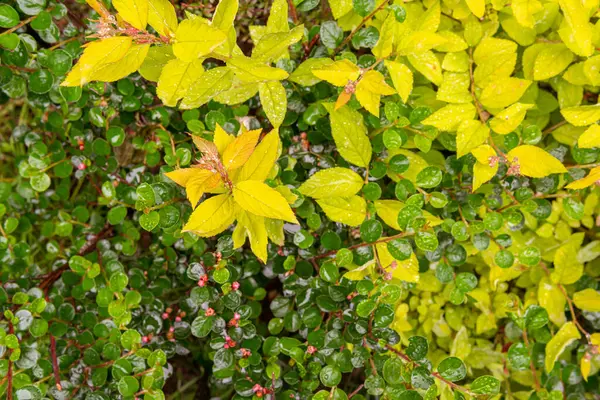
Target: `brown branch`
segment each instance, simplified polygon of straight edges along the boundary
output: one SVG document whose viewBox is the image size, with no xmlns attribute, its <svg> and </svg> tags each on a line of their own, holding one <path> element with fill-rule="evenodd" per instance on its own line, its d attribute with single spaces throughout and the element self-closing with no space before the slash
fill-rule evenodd
<svg viewBox="0 0 600 400">
<path fill-rule="evenodd" d="M 293 2 L 293 0 L 288 0 L 289 10 L 291 18 L 295 25 L 298 25 L 299 21 L 297 11 L 295 6 Z"/>
<path fill-rule="evenodd" d="M 475 93 L 475 86 L 473 68 L 474 61 L 473 58 L 473 53 L 472 48 L 469 51 L 469 65 L 470 87 L 470 92 L 474 102 L 477 112 L 482 123 L 484 123 L 488 120 L 489 116 L 488 112 L 484 110 Z"/>
</svg>

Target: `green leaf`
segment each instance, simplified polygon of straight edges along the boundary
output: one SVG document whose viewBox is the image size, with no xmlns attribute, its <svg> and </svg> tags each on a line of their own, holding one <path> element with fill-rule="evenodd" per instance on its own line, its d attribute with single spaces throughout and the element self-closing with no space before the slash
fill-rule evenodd
<svg viewBox="0 0 600 400">
<path fill-rule="evenodd" d="M 142 214 L 139 219 L 140 225 L 144 229 L 147 231 L 151 231 L 157 226 L 160 221 L 160 214 L 156 211 L 151 211 L 150 213 L 146 214 Z"/>
<path fill-rule="evenodd" d="M 485 394 L 490 395 L 497 394 L 500 389 L 500 381 L 492 376 L 480 376 L 474 380 L 469 389 L 476 394 Z"/>
<path fill-rule="evenodd" d="M 467 370 L 465 364 L 459 358 L 455 357 L 448 357 L 441 361 L 437 369 L 441 376 L 446 379 L 452 382 L 460 381 L 466 377 Z"/>
<path fill-rule="evenodd" d="M 413 336 L 408 339 L 410 343 L 406 349 L 406 353 L 412 360 L 417 361 L 423 360 L 427 356 L 428 350 L 428 343 L 426 338 L 422 336 Z"/>
<path fill-rule="evenodd" d="M 0 4 L 0 28 L 11 28 L 15 26 L 19 23 L 19 16 L 17 12 L 14 8 L 7 4 Z"/>
</svg>

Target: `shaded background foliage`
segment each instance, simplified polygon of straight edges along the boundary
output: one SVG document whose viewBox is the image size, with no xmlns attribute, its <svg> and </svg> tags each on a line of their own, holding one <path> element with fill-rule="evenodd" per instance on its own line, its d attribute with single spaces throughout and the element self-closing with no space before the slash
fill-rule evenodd
<svg viewBox="0 0 600 400">
<path fill-rule="evenodd" d="M 527 123 L 497 141 L 506 152 L 524 143 L 543 147 L 569 167 L 569 172 L 537 178 L 505 176 L 508 166 L 502 163 L 490 184 L 474 195 L 471 191 L 476 156 L 456 157 L 456 135 L 422 122 L 442 107 L 435 95 L 440 86 L 415 70 L 415 88 L 408 103 L 395 95 L 383 104 L 380 118 L 361 110 L 373 149 L 368 182 L 359 193 L 368 203 L 368 218 L 356 228 L 331 221 L 317 203 L 295 190 L 318 170 L 349 165 L 336 151 L 327 110 L 318 101 L 337 99 L 341 89 L 322 81 L 306 87 L 285 81 L 289 107 L 279 132 L 284 151 L 274 181 L 294 188 L 298 200 L 292 205 L 301 225 L 286 225 L 284 246 L 269 245 L 269 263 L 261 264 L 248 248 L 234 251 L 230 232 L 208 240 L 180 230 L 192 211 L 183 191 L 162 173 L 190 165 L 198 154 L 188 133 L 211 138 L 218 124 L 233 134 L 243 125 L 271 130 L 257 95 L 241 105 L 229 107 L 213 102 L 187 112 L 162 105 L 155 95 L 157 86 L 136 74 L 114 83 L 93 82 L 82 88 L 58 86 L 81 52 L 85 36 L 94 32 L 88 6 L 74 1 L 4 0 L 0 3 L 0 104 L 0 255 L 1 259 L 0 392 L 8 399 L 99 399 L 143 397 L 149 399 L 270 397 L 277 390 L 277 398 L 461 398 L 467 396 L 519 398 L 598 397 L 598 274 L 598 187 L 579 192 L 562 190 L 565 183 L 585 176 L 599 161 L 599 148 L 580 149 L 575 143 L 582 131 L 564 121 L 557 108 L 597 102 L 597 87 L 587 81 L 580 90 L 561 82 L 540 82 L 544 95 L 532 97 L 537 106 Z M 369 23 L 354 31 L 338 27 L 327 4 L 306 0 L 290 8 L 290 23 L 305 22 L 308 37 L 291 47 L 291 59 L 277 64 L 291 73 L 306 58 L 325 57 L 349 44 L 342 56 L 367 69 L 377 60 L 369 52 L 379 40 L 379 31 Z M 270 4 L 242 1 L 236 20 L 239 47 L 250 55 L 249 25 L 265 25 Z M 431 164 L 409 179 L 402 176 L 415 161 L 392 152 L 403 146 Z M 174 3 L 181 19 L 187 10 L 210 18 L 217 3 Z M 376 2 L 354 1 L 359 21 L 373 18 Z M 499 36 L 526 45 L 503 16 Z M 388 10 L 403 22 L 407 12 L 398 5 Z M 389 269 L 389 265 L 415 260 L 404 270 Z M 590 303 L 573 301 L 574 293 L 583 293 Z M 547 344 L 558 335 L 560 352 Z M 357 110 L 361 106 L 353 97 L 349 104 Z M 486 17 L 497 22 L 492 8 Z"/>
</svg>

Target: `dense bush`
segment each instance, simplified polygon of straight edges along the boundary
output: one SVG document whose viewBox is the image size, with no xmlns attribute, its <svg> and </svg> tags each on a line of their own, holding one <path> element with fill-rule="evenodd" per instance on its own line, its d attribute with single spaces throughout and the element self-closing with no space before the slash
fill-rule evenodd
<svg viewBox="0 0 600 400">
<path fill-rule="evenodd" d="M 466 398 L 573 399 L 600 397 L 600 292 L 600 126 L 600 23 L 597 0 L 538 1 L 430 0 L 403 3 L 374 0 L 275 0 L 266 4 L 260 0 L 189 3 L 165 0 L 88 0 L 0 0 L 0 337 L 0 397 L 12 400 L 205 399 L 209 398 L 462 400 Z"/>
</svg>

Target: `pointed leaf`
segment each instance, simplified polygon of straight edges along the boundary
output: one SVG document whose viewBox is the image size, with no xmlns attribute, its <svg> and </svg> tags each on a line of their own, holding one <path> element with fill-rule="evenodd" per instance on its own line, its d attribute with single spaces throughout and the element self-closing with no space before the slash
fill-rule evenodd
<svg viewBox="0 0 600 400">
<path fill-rule="evenodd" d="M 234 212 L 234 204 L 233 197 L 228 193 L 212 197 L 204 201 L 195 209 L 187 223 L 183 228 L 182 232 L 190 231 L 200 236 L 205 237 L 213 236 L 221 232 L 231 225 L 235 219 Z"/>
<path fill-rule="evenodd" d="M 546 345 L 545 369 L 548 373 L 551 372 L 557 359 L 570 343 L 580 338 L 581 336 L 577 328 L 573 322 L 568 322 L 561 326 L 559 330 Z"/>
<path fill-rule="evenodd" d="M 358 226 L 363 222 L 366 217 L 366 201 L 361 197 L 355 195 L 347 198 L 339 197 L 332 197 L 317 199 L 316 201 L 323 210 L 329 219 L 333 221 L 345 224 L 349 226 Z"/>
<path fill-rule="evenodd" d="M 113 0 L 112 4 L 124 20 L 134 27 L 140 30 L 145 30 L 148 19 L 148 0 Z"/>
<path fill-rule="evenodd" d="M 207 24 L 199 18 L 187 19 L 181 22 L 176 32 L 175 41 L 173 45 L 173 50 L 176 57 L 183 61 L 191 62 L 203 56 L 207 55 L 227 40 L 227 36 L 220 30 Z"/>
<path fill-rule="evenodd" d="M 280 144 L 279 133 L 277 130 L 273 130 L 265 136 L 255 149 L 245 164 L 243 165 L 237 178 L 238 181 L 252 180 L 263 181 L 268 177 L 278 157 Z"/>
<path fill-rule="evenodd" d="M 244 132 L 228 145 L 223 152 L 222 158 L 224 167 L 229 171 L 241 167 L 249 158 L 253 152 L 260 136 L 261 130 L 259 129 Z"/>
<path fill-rule="evenodd" d="M 564 173 L 568 171 L 560 161 L 539 147 L 530 145 L 523 145 L 517 147 L 510 151 L 507 155 L 508 160 L 512 163 L 517 163 L 520 167 L 520 174 L 531 177 L 539 178 L 547 176 L 554 173 Z"/>
<path fill-rule="evenodd" d="M 293 223 L 297 223 L 296 218 L 285 198 L 278 192 L 262 182 L 258 181 L 249 180 L 237 183 L 234 187 L 233 193 L 236 203 L 243 209 L 253 214 L 269 218 L 279 219 Z"/>
<path fill-rule="evenodd" d="M 321 170 L 308 178 L 298 189 L 303 195 L 314 198 L 339 197 L 349 197 L 357 193 L 364 186 L 364 181 L 362 177 L 355 172 L 347 168 L 335 167 Z"/>
<path fill-rule="evenodd" d="M 372 153 L 372 149 L 370 141 L 367 134 L 367 130 L 364 124 L 362 115 L 358 112 L 346 106 L 334 111 L 332 104 L 324 104 L 330 113 L 331 128 L 333 137 L 340 155 L 349 162 L 358 166 L 367 167 L 371 159 Z"/>
<path fill-rule="evenodd" d="M 283 123 L 287 110 L 287 98 L 286 91 L 282 84 L 278 81 L 270 81 L 268 82 L 263 82 L 259 83 L 259 95 L 263 109 L 273 127 L 278 128 Z"/>
<path fill-rule="evenodd" d="M 178 101 L 185 96 L 192 84 L 199 79 L 204 72 L 201 59 L 190 62 L 186 62 L 179 59 L 173 59 L 166 64 L 162 71 L 158 82 L 157 91 L 157 95 L 166 106 L 176 106 Z"/>
<path fill-rule="evenodd" d="M 162 36 L 169 37 L 177 31 L 178 21 L 174 7 L 168 0 L 148 0 L 149 7 L 148 10 L 148 23 Z"/>
</svg>

